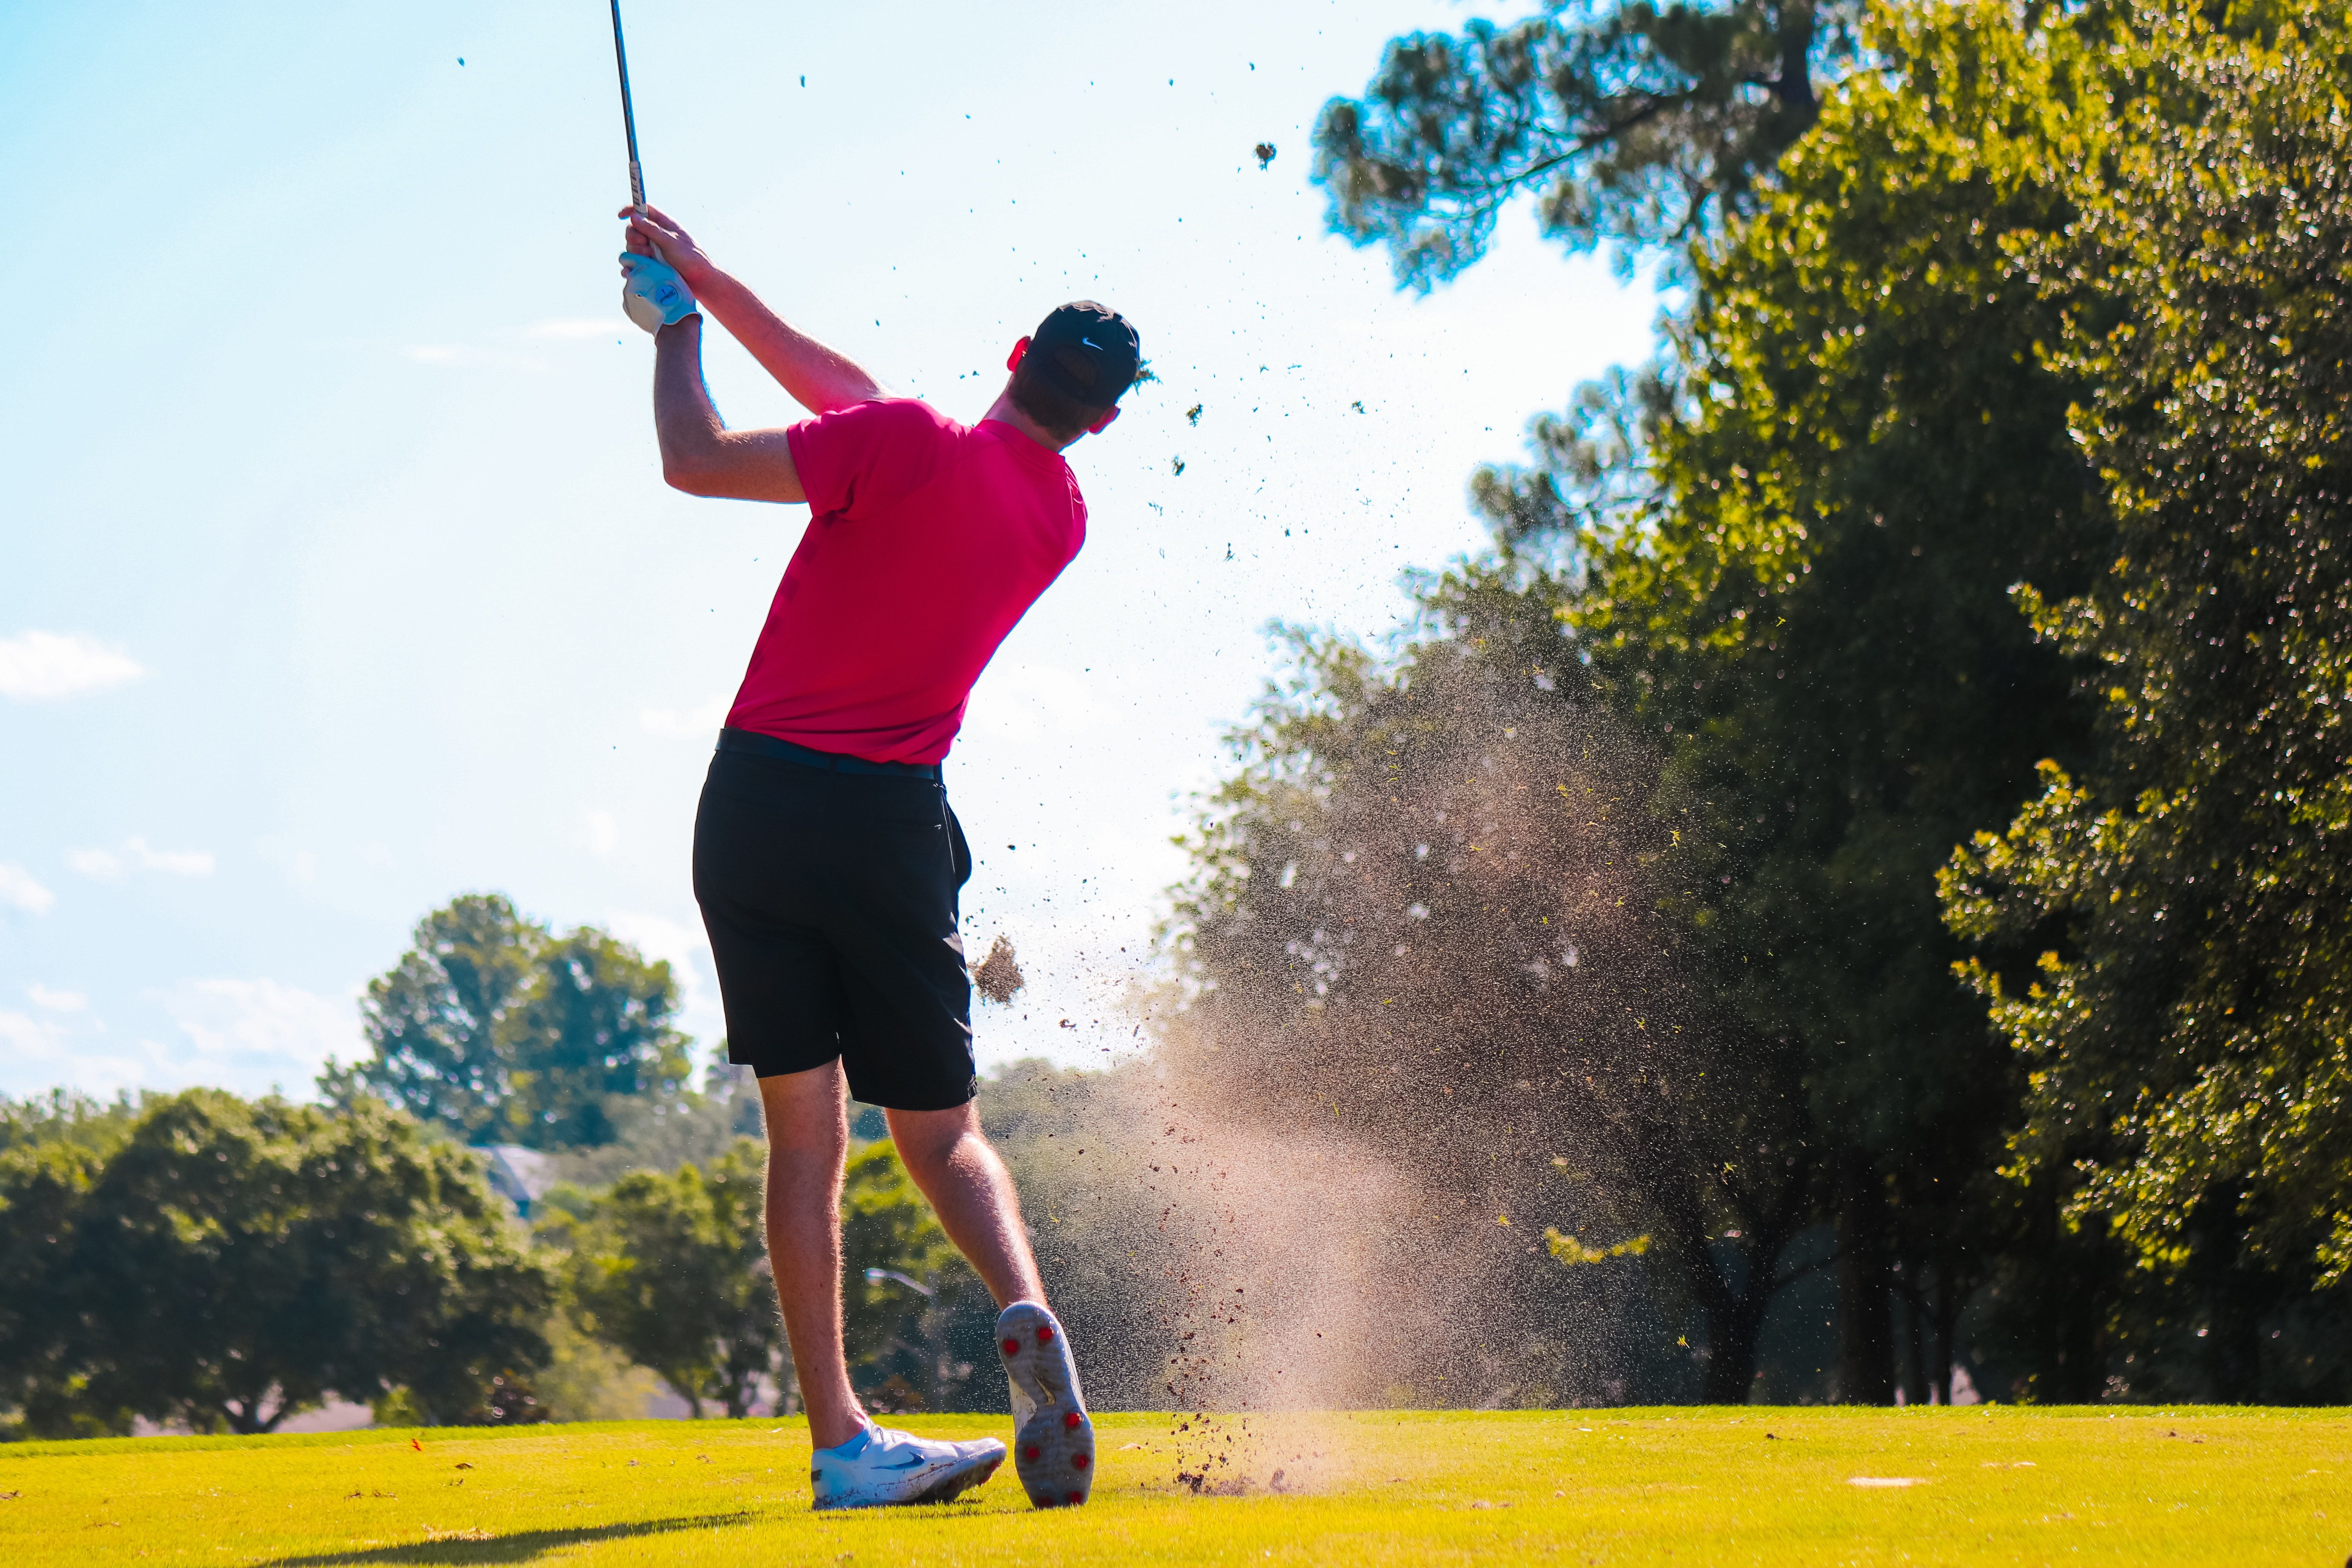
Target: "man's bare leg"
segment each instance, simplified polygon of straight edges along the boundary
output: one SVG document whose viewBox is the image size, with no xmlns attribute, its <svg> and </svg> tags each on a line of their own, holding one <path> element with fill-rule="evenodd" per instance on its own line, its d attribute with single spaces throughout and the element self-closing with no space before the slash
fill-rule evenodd
<svg viewBox="0 0 2352 1568">
<path fill-rule="evenodd" d="M 935 1211 L 946 1233 L 979 1273 L 1000 1308 L 1020 1300 L 1045 1304 L 1045 1291 L 1021 1216 L 1016 1191 L 1008 1171 L 982 1131 L 975 1105 L 969 1103 L 948 1110 L 887 1110 L 890 1131 L 901 1161 Z"/>
<path fill-rule="evenodd" d="M 1081 1504 L 1091 1492 L 1096 1434 L 1083 1406 L 1076 1364 L 1066 1335 L 1050 1311 L 1009 1173 L 982 1131 L 973 1104 L 950 1110 L 887 1113 L 903 1163 L 930 1202 L 947 1233 L 985 1281 L 1002 1311 L 997 1323 L 1015 1426 L 1014 1459 L 1024 1489 L 1039 1508 Z"/>
<path fill-rule="evenodd" d="M 839 1208 L 848 1134 L 843 1076 L 837 1061 L 814 1069 L 759 1079 L 769 1146 L 765 1238 L 814 1447 L 828 1448 L 848 1442 L 867 1422 L 848 1379 L 844 1351 Z"/>
</svg>

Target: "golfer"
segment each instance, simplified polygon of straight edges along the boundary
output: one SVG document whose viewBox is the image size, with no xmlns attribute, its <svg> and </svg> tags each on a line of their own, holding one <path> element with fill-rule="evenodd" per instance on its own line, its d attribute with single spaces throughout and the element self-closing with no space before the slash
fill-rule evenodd
<svg viewBox="0 0 2352 1568">
<path fill-rule="evenodd" d="M 974 682 L 1005 636 L 1082 547 L 1086 507 L 1062 450 L 1110 425 L 1139 367 L 1138 337 L 1120 315 L 1087 301 L 1061 306 L 1011 349 L 1008 384 L 977 426 L 961 426 L 918 400 L 887 395 L 866 369 L 782 321 L 658 209 L 629 208 L 625 306 L 656 334 L 655 421 L 667 482 L 692 495 L 809 505 L 812 517 L 779 586 L 710 765 L 697 819 L 693 879 L 720 979 L 731 1060 L 757 1073 L 769 1142 L 767 1245 L 812 1434 L 814 1506 L 823 1510 L 946 1500 L 989 1479 L 1005 1456 L 1000 1441 L 932 1442 L 874 1424 L 852 1391 L 843 1351 L 839 1201 L 847 1136 L 845 1096 L 883 1107 L 900 1159 L 1002 1310 L 996 1337 L 1011 1384 L 1017 1473 L 1038 1507 L 1083 1503 L 1093 1478 L 1094 1437 L 1069 1345 L 1049 1308 L 1007 1170 L 982 1135 L 958 900 L 973 864 L 940 773 Z M 703 310 L 716 317 L 814 417 L 783 429 L 730 431 L 712 405 L 699 364 Z"/>
</svg>

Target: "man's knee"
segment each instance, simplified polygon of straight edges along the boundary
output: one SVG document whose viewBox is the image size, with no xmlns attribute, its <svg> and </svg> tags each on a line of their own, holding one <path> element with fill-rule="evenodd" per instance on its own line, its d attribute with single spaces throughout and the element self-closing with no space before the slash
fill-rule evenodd
<svg viewBox="0 0 2352 1568">
<path fill-rule="evenodd" d="M 974 1147 L 984 1152 L 988 1146 L 976 1118 L 968 1106 L 944 1111 L 889 1112 L 890 1130 L 901 1161 L 919 1183 L 933 1175 L 944 1173 L 953 1167 L 959 1155 Z"/>
</svg>

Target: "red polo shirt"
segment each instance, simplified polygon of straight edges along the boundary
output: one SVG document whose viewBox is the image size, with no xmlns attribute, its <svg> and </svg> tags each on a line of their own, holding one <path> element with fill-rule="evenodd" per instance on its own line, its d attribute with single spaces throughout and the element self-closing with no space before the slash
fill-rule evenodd
<svg viewBox="0 0 2352 1568">
<path fill-rule="evenodd" d="M 1087 515 L 1077 484 L 1063 458 L 999 420 L 966 428 L 915 399 L 877 398 L 791 426 L 789 447 L 814 515 L 778 588 L 727 725 L 875 762 L 939 763 L 960 728 L 971 688 L 1012 627 L 1082 547 Z"/>
</svg>

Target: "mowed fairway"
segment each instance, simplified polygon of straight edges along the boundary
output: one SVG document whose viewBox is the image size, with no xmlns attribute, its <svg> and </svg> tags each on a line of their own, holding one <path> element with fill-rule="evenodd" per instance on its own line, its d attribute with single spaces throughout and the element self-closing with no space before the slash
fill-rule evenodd
<svg viewBox="0 0 2352 1568">
<path fill-rule="evenodd" d="M 646 1423 L 481 1432 L 374 1433 L 248 1439 L 166 1438 L 0 1447 L 0 1563 L 23 1568 L 157 1561 L 229 1564 L 690 1563 L 835 1564 L 1316 1563 L 1363 1564 L 1529 1561 L 1579 1564 L 2124 1563 L 2336 1566 L 2352 1552 L 2352 1418 L 2336 1413 L 1979 1409 L 1902 1412 L 1810 1410 L 1352 1414 L 1253 1419 L 1244 1443 L 1256 1482 L 1242 1496 L 1198 1496 L 1174 1483 L 1178 1437 L 1169 1416 L 1112 1415 L 1101 1419 L 1101 1482 L 1086 1510 L 1032 1511 L 1007 1466 L 983 1490 L 955 1505 L 830 1516 L 807 1510 L 804 1435 L 797 1423 Z M 944 1417 L 906 1423 L 941 1436 L 999 1432 L 1003 1418 Z M 1275 1468 L 1305 1491 L 1265 1489 Z"/>
</svg>

